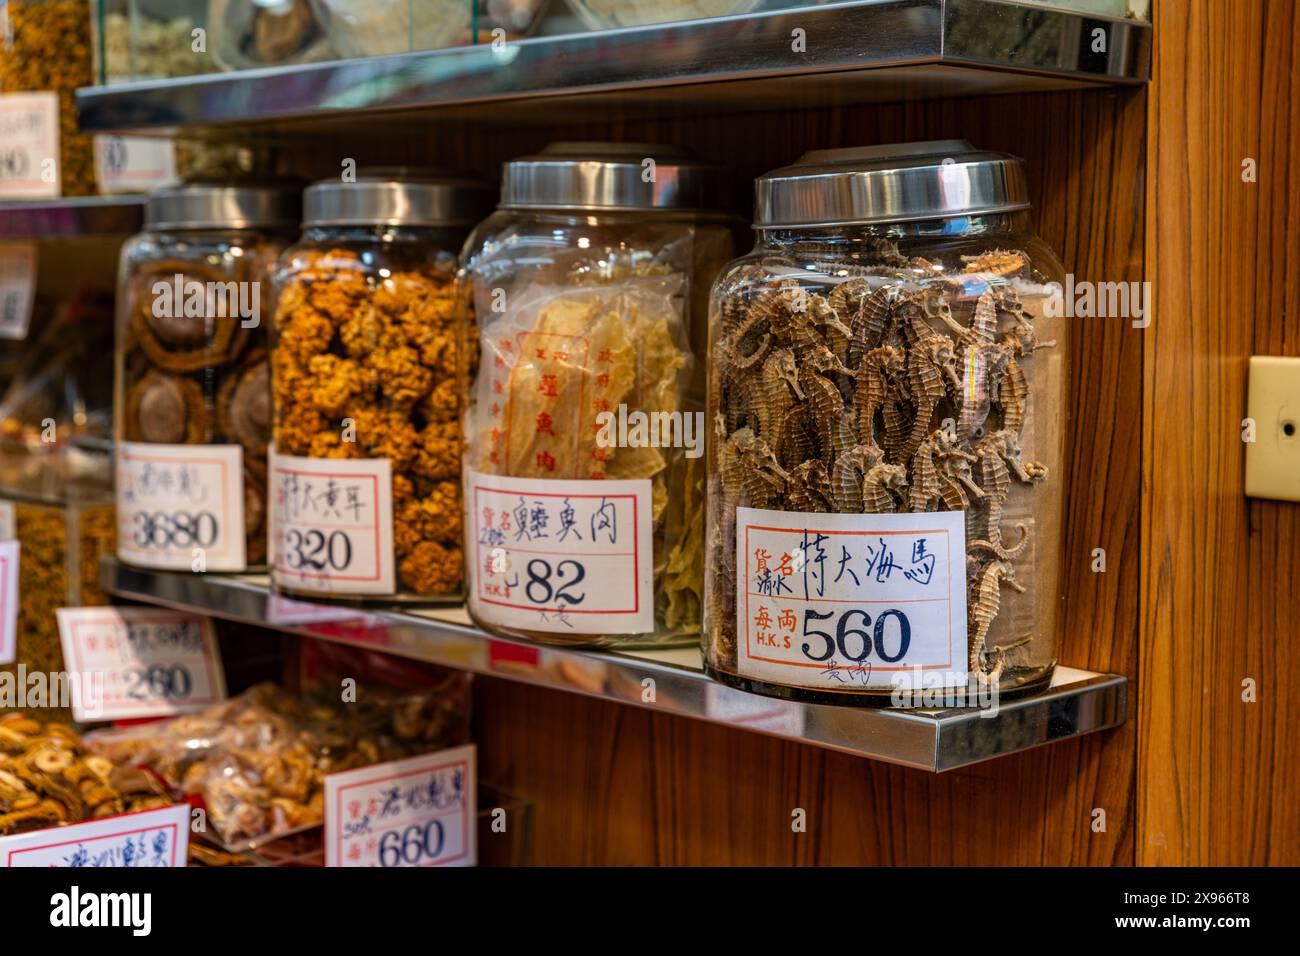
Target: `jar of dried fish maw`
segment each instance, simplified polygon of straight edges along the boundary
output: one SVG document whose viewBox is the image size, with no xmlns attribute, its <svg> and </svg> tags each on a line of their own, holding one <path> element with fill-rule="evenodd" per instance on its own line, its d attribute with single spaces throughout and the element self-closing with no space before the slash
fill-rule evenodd
<svg viewBox="0 0 1300 956">
<path fill-rule="evenodd" d="M 1008 155 L 976 151 L 962 140 L 816 152 L 757 181 L 756 249 L 730 265 L 714 286 L 711 303 L 710 472 L 704 653 L 708 670 L 721 680 L 762 693 L 823 702 L 983 705 L 996 694 L 1027 691 L 1049 683 L 1056 659 L 1059 614 L 1067 330 L 1051 300 L 1051 283 L 1061 281 L 1060 262 L 1032 233 L 1022 162 Z"/>
<path fill-rule="evenodd" d="M 486 185 L 460 174 L 375 170 L 362 172 L 354 182 L 323 181 L 306 190 L 303 238 L 282 255 L 277 274 L 272 361 L 274 444 L 272 459 L 272 581 L 278 591 L 344 601 L 458 601 L 464 593 L 459 472 L 461 399 L 465 378 L 455 288 L 457 255 L 468 231 L 491 205 Z"/>
<path fill-rule="evenodd" d="M 540 154 L 505 164 L 501 206 L 468 240 L 463 261 L 466 298 L 476 320 L 479 360 L 466 417 L 465 473 L 470 614 L 486 629 L 549 643 L 598 645 L 691 642 L 699 634 L 703 577 L 705 319 L 709 284 L 732 253 L 734 221 L 709 209 L 720 202 L 720 171 L 671 146 L 554 143 Z"/>
<path fill-rule="evenodd" d="M 131 565 L 179 570 L 240 572 L 266 565 L 266 458 L 270 427 L 270 386 L 266 346 L 271 280 L 277 257 L 297 227 L 301 190 L 271 184 L 191 183 L 153 193 L 146 202 L 145 231 L 126 242 L 121 253 L 118 291 L 116 397 L 118 558 Z"/>
</svg>

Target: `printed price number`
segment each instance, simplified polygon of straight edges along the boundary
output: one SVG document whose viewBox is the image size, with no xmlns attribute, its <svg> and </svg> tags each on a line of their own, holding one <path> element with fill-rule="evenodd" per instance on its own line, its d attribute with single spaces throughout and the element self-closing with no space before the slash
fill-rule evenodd
<svg viewBox="0 0 1300 956">
<path fill-rule="evenodd" d="M 585 578 L 587 573 L 585 566 L 579 562 L 571 559 L 560 560 L 553 566 L 550 561 L 542 558 L 533 558 L 528 561 L 526 568 L 528 579 L 523 592 L 532 603 L 543 606 L 555 604 L 561 607 L 579 605 L 586 599 L 586 593 L 573 591 Z"/>
<path fill-rule="evenodd" d="M 133 540 L 138 548 L 177 548 L 194 547 L 211 548 L 219 538 L 220 525 L 216 516 L 210 511 L 191 512 L 187 511 L 137 511 L 132 513 L 132 522 L 134 526 Z"/>
<path fill-rule="evenodd" d="M 129 668 L 124 673 L 127 697 L 134 700 L 157 700 L 178 701 L 189 697 L 193 689 L 193 680 L 188 668 L 180 664 L 154 664 Z"/>
<path fill-rule="evenodd" d="M 387 868 L 402 865 L 415 866 L 427 861 L 434 861 L 441 855 L 445 846 L 445 828 L 440 820 L 436 819 L 410 825 L 401 830 L 387 831 L 379 840 L 379 861 L 381 866 Z"/>
<path fill-rule="evenodd" d="M 322 572 L 328 570 L 339 572 L 347 570 L 352 563 L 353 549 L 351 539 L 345 531 L 289 528 L 283 533 L 286 547 L 286 562 L 289 569 L 296 571 L 309 571 Z"/>
<path fill-rule="evenodd" d="M 905 658 L 911 643 L 911 624 L 905 613 L 898 609 L 889 609 L 879 613 L 873 623 L 871 615 L 864 609 L 852 608 L 839 612 L 822 612 L 809 608 L 804 611 L 803 637 L 821 639 L 824 648 L 820 654 L 814 654 L 812 644 L 806 640 L 800 649 L 808 659 L 817 662 L 830 660 L 836 653 L 853 662 L 864 662 L 873 652 L 883 663 L 896 663 Z M 834 635 L 809 625 L 836 619 Z M 897 649 L 894 654 L 889 654 L 889 646 L 896 643 Z"/>
<path fill-rule="evenodd" d="M 27 178 L 30 172 L 30 161 L 27 151 L 21 147 L 10 146 L 0 151 L 0 179 L 9 180 L 23 180 Z"/>
</svg>

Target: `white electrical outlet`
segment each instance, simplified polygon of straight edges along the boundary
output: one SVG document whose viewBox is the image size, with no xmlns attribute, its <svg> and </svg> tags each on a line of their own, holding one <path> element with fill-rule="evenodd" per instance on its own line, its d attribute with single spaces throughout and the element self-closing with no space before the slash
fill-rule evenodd
<svg viewBox="0 0 1300 956">
<path fill-rule="evenodd" d="M 1251 356 L 1249 367 L 1247 416 L 1254 426 L 1254 441 L 1246 444 L 1245 494 L 1250 497 L 1300 501 L 1300 357 Z"/>
</svg>

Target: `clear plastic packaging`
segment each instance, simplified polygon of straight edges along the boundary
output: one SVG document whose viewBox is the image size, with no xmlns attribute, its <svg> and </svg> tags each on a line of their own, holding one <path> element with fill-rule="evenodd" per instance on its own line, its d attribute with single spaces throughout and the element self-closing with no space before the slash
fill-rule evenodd
<svg viewBox="0 0 1300 956">
<path fill-rule="evenodd" d="M 1063 278 L 1057 257 L 1032 233 L 1019 160 L 956 142 L 813 154 L 760 180 L 757 246 L 722 272 L 712 292 L 711 327 L 709 539 L 704 651 L 707 668 L 718 679 L 764 693 L 816 700 L 900 703 L 895 691 L 961 687 L 974 694 L 1035 689 L 1049 682 L 1056 661 L 1061 590 L 1061 549 L 1068 411 L 1064 403 L 1069 328 L 1048 306 L 1049 284 Z M 961 511 L 955 522 L 928 515 Z"/>
<path fill-rule="evenodd" d="M 569 5 L 583 22 L 594 31 L 741 14 L 748 12 L 758 5 L 761 0 L 568 0 Z"/>
</svg>

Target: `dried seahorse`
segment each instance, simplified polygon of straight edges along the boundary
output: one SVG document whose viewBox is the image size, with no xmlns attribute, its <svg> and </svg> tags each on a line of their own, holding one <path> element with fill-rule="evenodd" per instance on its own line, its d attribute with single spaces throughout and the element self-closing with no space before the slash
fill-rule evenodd
<svg viewBox="0 0 1300 956">
<path fill-rule="evenodd" d="M 787 487 L 785 505 L 788 510 L 800 512 L 825 513 L 833 510 L 831 498 L 832 490 L 830 479 L 825 466 L 821 460 L 814 459 L 805 462 L 791 472 Z"/>
<path fill-rule="evenodd" d="M 728 500 L 739 501 L 742 490 L 750 507 L 767 508 L 778 502 L 785 491 L 789 476 L 779 463 L 768 445 L 750 429 L 746 428 L 734 433 L 728 440 L 721 457 L 721 481 Z"/>
<path fill-rule="evenodd" d="M 1022 594 L 1027 589 L 1015 579 L 1013 567 L 1008 561 L 998 560 L 989 563 L 981 572 L 970 612 L 970 620 L 973 630 L 970 642 L 969 666 L 971 673 L 983 681 L 994 682 L 1000 678 L 1005 665 L 1004 647 L 995 652 L 996 661 L 991 669 L 985 670 L 987 636 L 992 623 L 1000 611 L 1000 587 L 1004 582 Z"/>
<path fill-rule="evenodd" d="M 929 433 L 934 410 L 948 392 L 949 387 L 960 388 L 960 381 L 956 375 L 955 358 L 950 339 L 934 332 L 918 342 L 908 354 L 907 365 L 909 391 L 916 412 L 911 432 L 902 452 L 903 458 L 911 458 Z"/>
<path fill-rule="evenodd" d="M 884 426 L 884 437 L 883 446 L 887 459 L 894 462 L 903 461 L 902 454 L 910 433 L 905 402 L 898 399 L 888 399 L 881 408 Z"/>
<path fill-rule="evenodd" d="M 863 489 L 864 505 L 864 513 L 892 513 L 897 511 L 899 501 L 904 499 L 908 485 L 906 468 L 902 465 L 881 462 L 870 469 L 865 477 Z"/>
<path fill-rule="evenodd" d="M 905 298 L 899 286 L 890 284 L 878 287 L 867 296 L 850 321 L 850 339 L 846 353 L 846 363 L 849 368 L 855 370 L 859 369 L 864 356 L 871 350 L 883 344 L 886 338 L 892 331 L 895 314 Z M 865 280 L 857 280 L 865 287 Z"/>
<path fill-rule="evenodd" d="M 750 315 L 736 330 L 735 334 L 723 342 L 722 350 L 726 362 L 738 369 L 747 369 L 764 360 L 767 354 L 772 337 L 769 324 L 765 318 Z"/>
<path fill-rule="evenodd" d="M 1006 549 L 1002 542 L 1002 509 L 1011 487 L 1011 477 L 1002 453 L 1005 448 L 1004 440 L 995 433 L 976 444 L 973 450 L 978 459 L 979 475 L 985 498 L 986 520 L 983 537 L 968 536 L 968 552 L 989 552 L 1006 561 L 1022 550 L 1028 539 L 1028 528 L 1022 523 L 1016 525 L 1020 538 L 1015 546 Z"/>
<path fill-rule="evenodd" d="M 975 256 L 962 256 L 960 260 L 964 263 L 963 274 L 979 273 L 994 276 L 1007 276 L 1020 272 L 1026 263 L 1026 256 L 1019 251 L 995 249 Z"/>
<path fill-rule="evenodd" d="M 931 510 L 934 503 L 939 499 L 940 491 L 939 473 L 934 459 L 939 450 L 938 430 L 932 436 L 921 444 L 911 461 L 911 477 L 909 497 L 909 511 L 914 512 L 926 512 Z"/>
<path fill-rule="evenodd" d="M 906 354 L 900 349 L 890 346 L 880 346 L 868 352 L 859 369 L 857 387 L 854 398 L 857 438 L 861 445 L 875 445 L 874 421 L 876 412 L 881 408 L 891 392 L 897 390 L 899 381 L 906 370 Z"/>
<path fill-rule="evenodd" d="M 754 383 L 750 404 L 756 414 L 760 434 L 772 449 L 781 448 L 783 430 L 796 399 L 802 400 L 804 396 L 800 388 L 794 355 L 789 348 L 777 347 L 771 351 Z"/>
<path fill-rule="evenodd" d="M 837 457 L 831 477 L 831 499 L 835 511 L 842 513 L 862 513 L 864 505 L 863 491 L 866 475 L 877 465 L 883 462 L 883 453 L 879 448 L 869 444 L 859 444 Z"/>
<path fill-rule="evenodd" d="M 1003 429 L 990 434 L 984 441 L 990 444 L 1007 464 L 1012 474 L 1019 480 L 1027 484 L 1042 481 L 1047 477 L 1048 469 L 1041 463 L 1032 461 L 1027 463 L 1022 461 L 1022 454 L 1017 435 L 1008 429 Z"/>
<path fill-rule="evenodd" d="M 822 373 L 833 371 L 814 358 L 811 349 L 799 372 L 799 383 L 806 400 L 806 409 L 811 416 L 818 435 L 821 457 L 826 462 L 833 462 L 835 455 L 847 449 L 852 443 L 851 431 L 847 426 L 843 396 L 838 386 Z"/>
<path fill-rule="evenodd" d="M 820 453 L 820 443 L 813 419 L 806 404 L 797 404 L 790 411 L 782 428 L 782 435 L 779 456 L 781 463 L 787 468 L 793 468 L 806 461 L 818 457 Z"/>
</svg>

